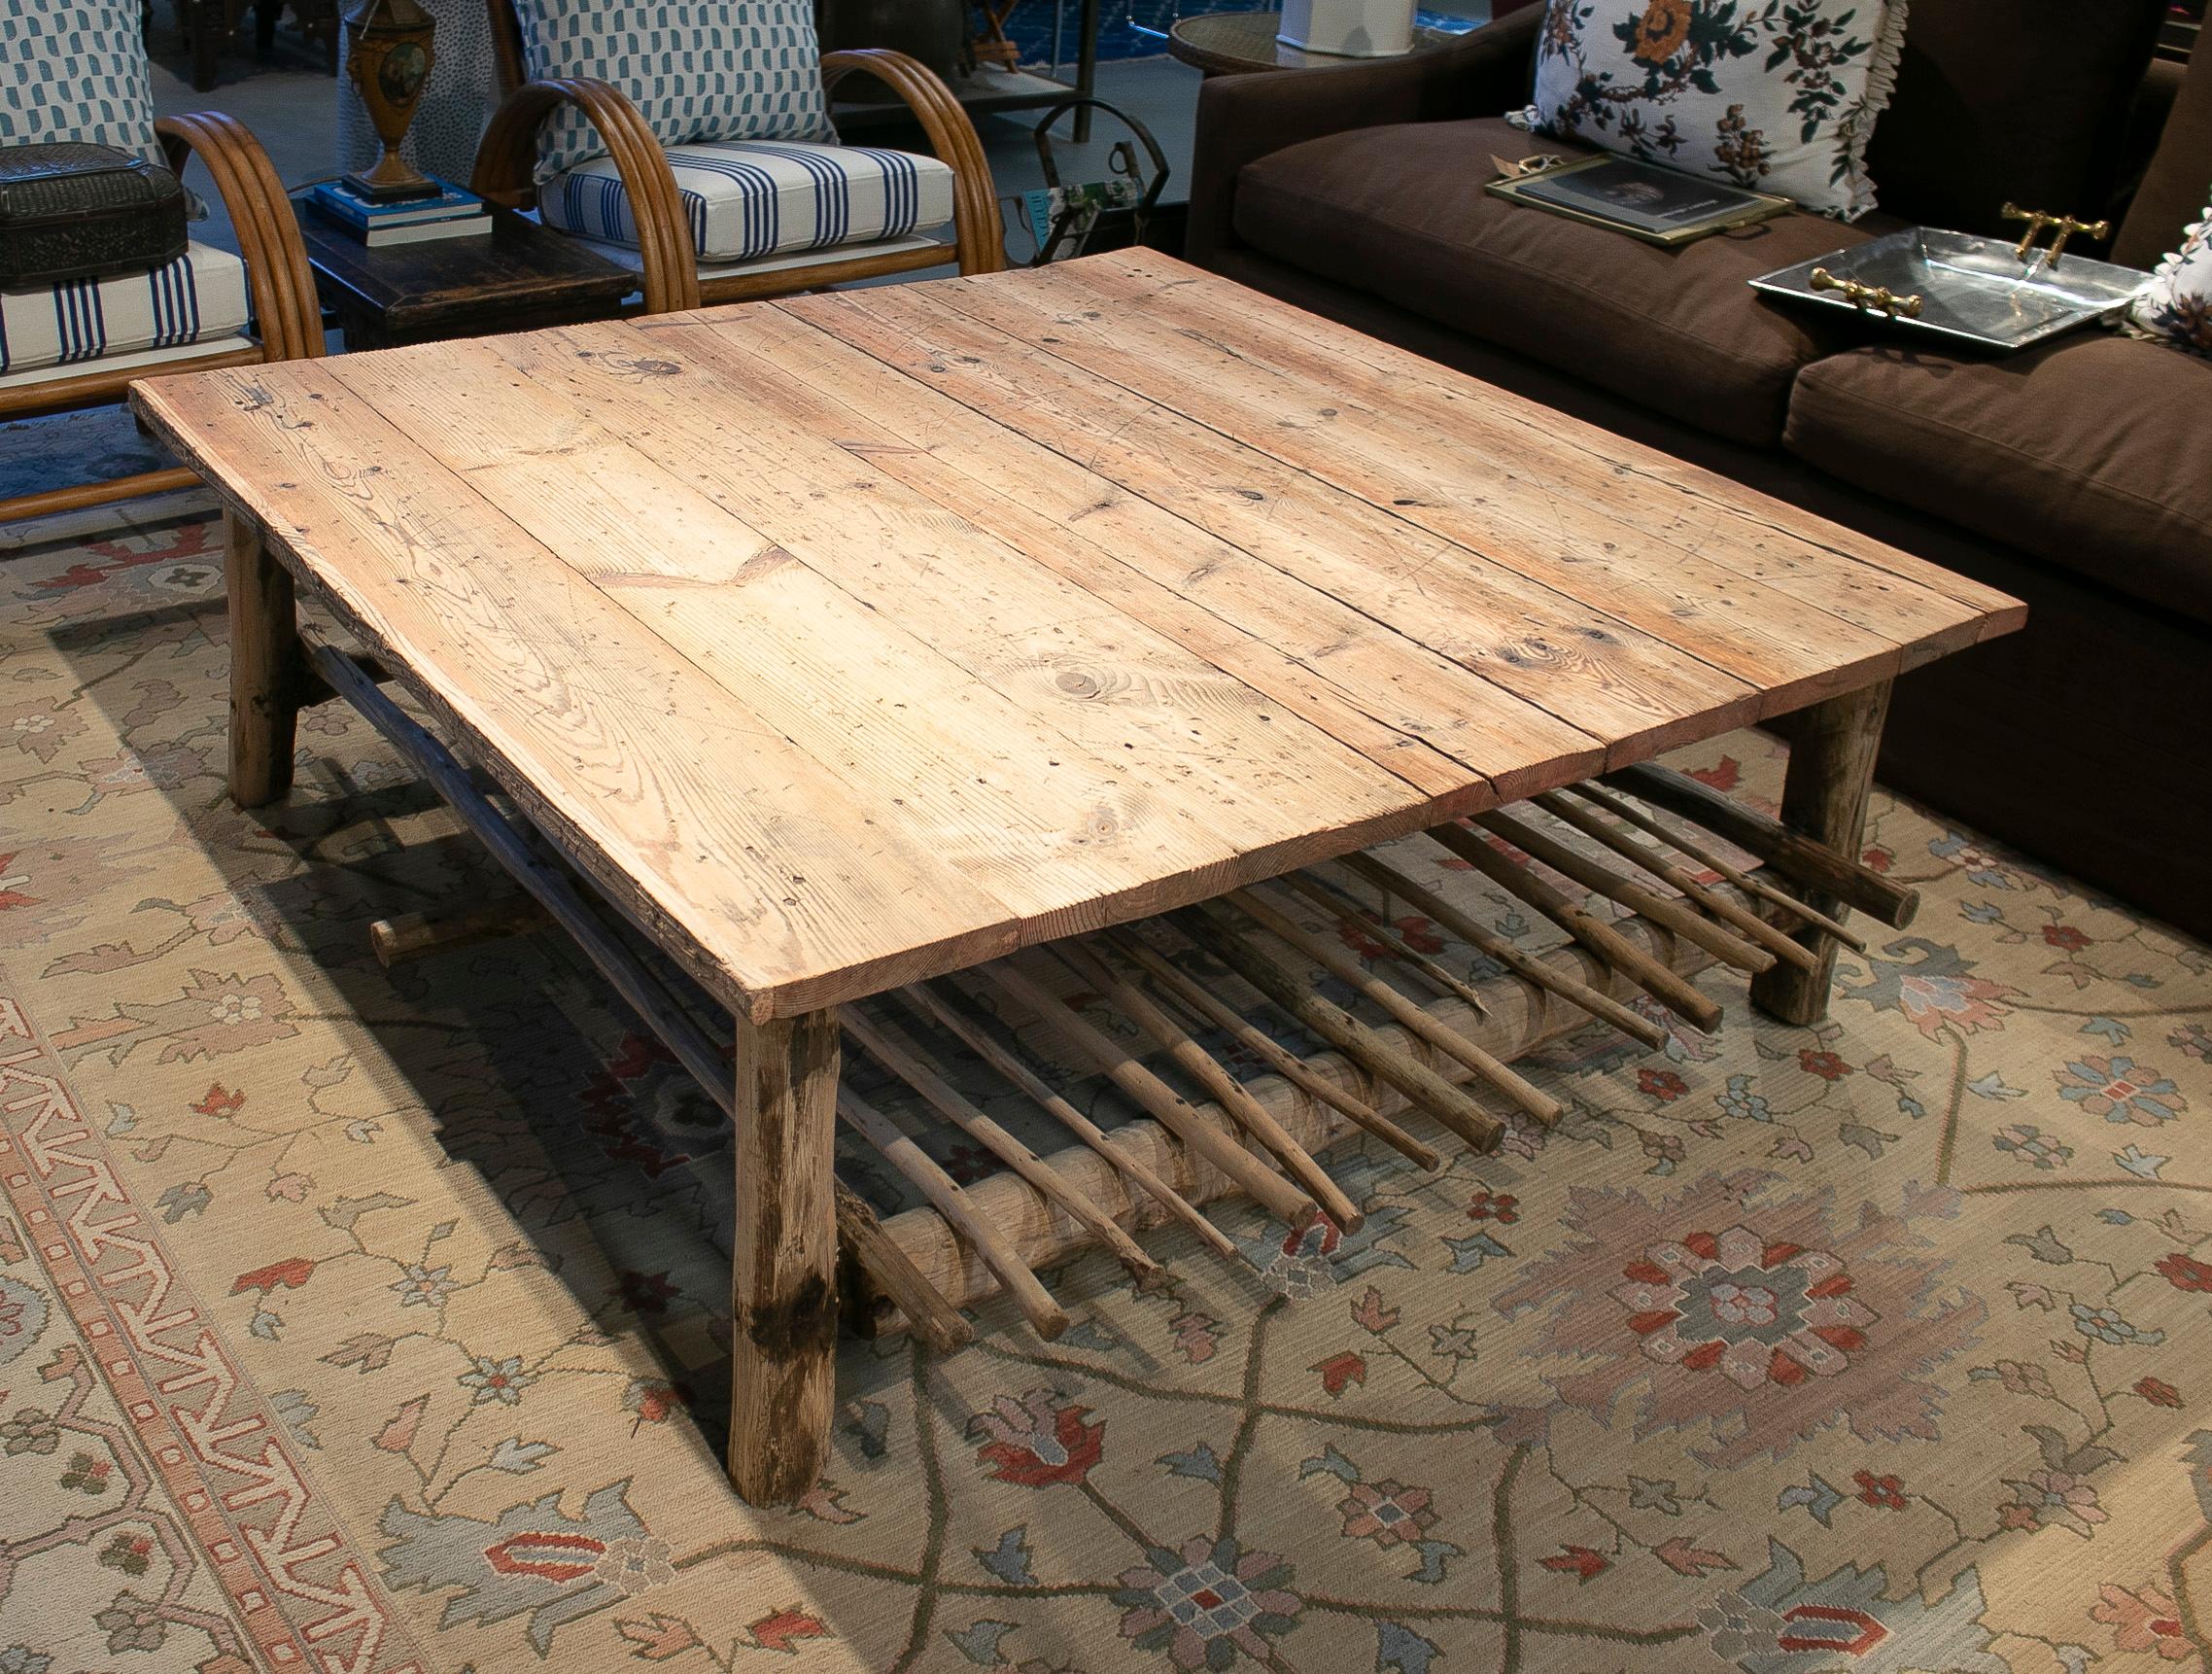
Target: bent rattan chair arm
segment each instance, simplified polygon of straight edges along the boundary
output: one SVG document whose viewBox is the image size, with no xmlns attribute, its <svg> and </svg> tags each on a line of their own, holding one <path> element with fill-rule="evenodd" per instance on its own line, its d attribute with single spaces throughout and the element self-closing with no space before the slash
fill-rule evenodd
<svg viewBox="0 0 2212 1674">
<path fill-rule="evenodd" d="M 206 112 L 157 120 L 156 130 L 171 168 L 181 175 L 189 157 L 196 157 L 207 169 L 232 225 L 245 264 L 264 358 L 271 362 L 319 357 L 325 353 L 321 310 L 304 243 L 291 201 L 263 149 L 244 125 L 225 114 Z"/>
<path fill-rule="evenodd" d="M 989 273 L 1004 269 L 1005 262 L 992 174 L 971 119 L 942 78 L 909 54 L 886 49 L 855 49 L 826 52 L 820 61 L 825 88 L 832 89 L 847 75 L 863 72 L 882 82 L 910 107 L 925 133 L 936 157 L 951 168 L 954 176 L 955 246 L 962 274 Z"/>
<path fill-rule="evenodd" d="M 534 179 L 538 133 L 546 119 L 562 106 L 573 106 L 591 123 L 615 164 L 631 204 L 642 263 L 642 288 L 646 312 L 654 314 L 699 307 L 701 300 L 694 244 L 680 194 L 660 144 L 631 102 L 612 85 L 589 77 L 536 81 L 521 86 L 503 100 L 479 143 L 471 188 L 490 201 L 518 209 L 533 207 L 537 199 Z"/>
</svg>

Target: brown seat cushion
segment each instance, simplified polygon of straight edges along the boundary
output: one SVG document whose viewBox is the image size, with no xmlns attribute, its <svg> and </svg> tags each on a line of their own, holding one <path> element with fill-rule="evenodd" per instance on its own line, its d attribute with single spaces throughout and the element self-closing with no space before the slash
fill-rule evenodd
<svg viewBox="0 0 2212 1674">
<path fill-rule="evenodd" d="M 1895 91 L 1869 143 L 1868 167 L 1882 211 L 1905 221 L 1972 231 L 2004 232 L 2001 206 L 2009 198 L 2029 209 L 2093 219 L 2105 213 L 2123 155 L 2127 117 L 2139 89 L 2168 0 L 1913 0 Z"/>
<path fill-rule="evenodd" d="M 1797 380 L 1784 439 L 1790 451 L 1856 485 L 1909 504 L 2160 607 L 2212 622 L 2212 364 L 2158 344 L 2092 331 L 2002 360 L 1963 360 L 1894 346 L 1866 346 L 1808 366 Z"/>
<path fill-rule="evenodd" d="M 1720 436 L 1765 447 L 1778 441 L 1797 368 L 1851 338 L 1851 322 L 1765 302 L 1746 283 L 1756 275 L 1861 241 L 1872 229 L 1801 214 L 1668 251 L 1613 231 L 1502 200 L 1483 189 L 1497 175 L 1491 159 L 1573 149 L 1533 139 L 1500 119 L 1373 126 L 1304 142 L 1247 164 L 1238 177 L 1234 215 L 1236 234 L 1264 254 L 1466 332 L 1503 345 Z"/>
</svg>

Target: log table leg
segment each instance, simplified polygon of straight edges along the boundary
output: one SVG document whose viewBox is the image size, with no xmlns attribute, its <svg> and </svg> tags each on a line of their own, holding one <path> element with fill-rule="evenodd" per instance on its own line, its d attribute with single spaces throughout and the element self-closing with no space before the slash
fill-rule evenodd
<svg viewBox="0 0 2212 1674">
<path fill-rule="evenodd" d="M 1782 823 L 1853 858 L 1859 854 L 1877 753 L 1892 691 L 1888 680 L 1810 707 L 1795 716 L 1781 807 Z M 1825 1018 L 1838 942 L 1818 929 L 1808 926 L 1795 934 L 1819 957 L 1812 969 L 1783 962 L 1752 979 L 1751 999 L 1760 1010 L 1788 1024 L 1809 1025 Z M 1834 914 L 1844 905 L 1833 895 L 1808 890 L 1805 899 L 1817 911 Z"/>
<path fill-rule="evenodd" d="M 292 786 L 301 662 L 293 576 L 265 549 L 258 527 L 228 511 L 225 515 L 230 666 L 228 784 L 232 799 L 241 808 L 258 808 L 282 796 Z"/>
<path fill-rule="evenodd" d="M 826 1461 L 834 1404 L 834 1354 L 839 1318 L 835 1281 L 838 1251 L 833 1158 L 840 1059 L 838 1019 L 833 1009 L 763 1024 L 736 1019 L 736 1210 L 733 1248 L 732 1405 L 727 1465 L 739 1495 L 758 1505 L 794 1503 L 813 1486 Z"/>
</svg>

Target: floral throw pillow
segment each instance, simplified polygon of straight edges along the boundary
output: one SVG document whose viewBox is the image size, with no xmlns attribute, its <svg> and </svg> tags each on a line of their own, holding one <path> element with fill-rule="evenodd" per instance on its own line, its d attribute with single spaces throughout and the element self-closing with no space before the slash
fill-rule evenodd
<svg viewBox="0 0 2212 1674">
<path fill-rule="evenodd" d="M 1907 0 L 1547 0 L 1528 122 L 1539 132 L 1793 199 L 1808 209 L 1853 220 L 1875 205 L 1863 159 L 1877 118 L 1891 96 L 1906 24 Z"/>
<path fill-rule="evenodd" d="M 2188 231 L 2181 248 L 2159 264 L 2152 281 L 2130 308 L 2129 325 L 2137 333 L 2152 336 L 2196 354 L 2212 357 L 2212 205 L 2207 206 L 2204 219 Z"/>
</svg>

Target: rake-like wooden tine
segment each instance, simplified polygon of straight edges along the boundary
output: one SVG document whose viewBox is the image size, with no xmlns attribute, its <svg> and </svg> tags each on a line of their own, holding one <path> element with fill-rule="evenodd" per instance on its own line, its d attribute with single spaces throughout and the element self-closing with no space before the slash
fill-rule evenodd
<svg viewBox="0 0 2212 1674">
<path fill-rule="evenodd" d="M 1145 1192 L 1225 1259 L 1246 1260 L 1237 1244 L 1148 1166 L 1112 1141 L 1112 1137 L 1041 1078 L 1026 1063 L 961 1014 L 925 984 L 894 991 L 897 998 L 916 1014 L 946 1029 L 1048 1114 L 1054 1118 L 1137 1188 Z"/>
<path fill-rule="evenodd" d="M 975 1212 L 961 1188 L 910 1137 L 849 1089 L 840 1087 L 837 1101 L 838 1116 L 867 1139 L 888 1163 L 914 1185 L 958 1234 L 971 1243 L 1039 1336 L 1051 1342 L 1067 1330 L 1068 1316 L 991 1222 Z"/>
<path fill-rule="evenodd" d="M 1266 930 L 1380 1006 L 1410 1034 L 1453 1058 L 1530 1115 L 1548 1125 L 1562 1113 L 1561 1105 L 1480 1046 L 1440 1023 L 1419 1005 L 1371 972 L 1352 954 L 1318 937 L 1249 889 L 1230 891 L 1226 898 Z"/>
<path fill-rule="evenodd" d="M 853 1006 L 840 1007 L 840 1025 L 866 1052 L 906 1083 L 940 1114 L 984 1146 L 1115 1255 L 1145 1291 L 1158 1287 L 1164 1271 L 1118 1223 L 1021 1141 L 954 1089 L 926 1062 L 886 1034 Z"/>
<path fill-rule="evenodd" d="M 1513 844 L 1531 856 L 1588 889 L 1622 905 L 1702 948 L 1735 968 L 1756 975 L 1774 967 L 1778 961 L 1773 955 L 1707 920 L 1682 901 L 1659 896 L 1520 820 L 1494 810 L 1471 817 L 1474 823 Z"/>
<path fill-rule="evenodd" d="M 1487 1004 L 1478 990 L 1433 958 L 1412 947 L 1390 926 L 1365 917 L 1355 903 L 1348 900 L 1308 873 L 1290 873 L 1276 880 L 1324 911 L 1354 933 L 1376 940 L 1395 959 L 1415 970 L 1439 993 L 1458 997 L 1479 1014 L 1487 1012 Z"/>
<path fill-rule="evenodd" d="M 1690 873 L 1648 845 L 1628 836 L 1578 804 L 1554 792 L 1532 798 L 1541 809 L 1678 890 L 1685 899 L 1782 960 L 1808 970 L 1818 968 L 1819 956 L 1746 909 L 1703 886 Z"/>
<path fill-rule="evenodd" d="M 1644 763 L 1606 773 L 1605 783 L 1692 821 L 1760 858 L 1798 883 L 1822 891 L 1894 928 L 1905 928 L 1918 912 L 1919 890 L 1884 876 L 1856 859 L 1745 806 L 1681 772 L 1654 763 Z"/>
<path fill-rule="evenodd" d="M 1737 866 L 1696 837 L 1663 821 L 1641 807 L 1592 783 L 1585 782 L 1570 787 L 1572 793 L 1667 844 L 1677 852 L 1708 868 L 1741 891 L 1780 907 L 1804 924 L 1818 928 L 1861 954 L 1869 949 L 1866 940 L 1845 924 Z"/>
<path fill-rule="evenodd" d="M 1350 1014 L 1312 992 L 1301 973 L 1291 971 L 1253 944 L 1226 909 L 1210 900 L 1168 916 L 1192 943 L 1227 964 L 1265 997 L 1360 1066 L 1398 1089 L 1411 1102 L 1481 1152 L 1493 1151 L 1503 1137 L 1503 1125 L 1464 1092 Z"/>
<path fill-rule="evenodd" d="M 886 1233 L 868 1204 L 840 1179 L 835 1186 L 835 1205 L 840 1238 L 881 1291 L 904 1314 L 913 1333 L 938 1353 L 951 1353 L 974 1340 L 974 1328 L 923 1273 L 903 1248 Z"/>
<path fill-rule="evenodd" d="M 1386 895 L 1395 895 L 1417 908 L 1447 930 L 1511 971 L 1650 1048 L 1664 1048 L 1668 1038 L 1665 1029 L 1602 992 L 1530 955 L 1468 915 L 1438 894 L 1369 854 L 1344 855 L 1338 863 Z"/>
<path fill-rule="evenodd" d="M 1278 1219 L 1297 1227 L 1307 1224 L 1320 1209 L 1305 1195 L 1237 1143 L 1147 1068 L 1122 1045 L 1089 1024 L 1028 971 L 1006 959 L 978 967 L 972 973 L 1031 1011 L 1046 1028 L 1111 1081 L 1158 1122 Z"/>
<path fill-rule="evenodd" d="M 1506 858 L 1472 830 L 1455 823 L 1433 827 L 1427 834 L 1517 898 L 1553 920 L 1590 952 L 1686 1021 L 1708 1032 L 1719 1026 L 1722 1009 L 1663 962 L 1638 949 L 1612 927 L 1570 900 L 1563 892 Z"/>
<path fill-rule="evenodd" d="M 1060 943 L 1053 950 L 1082 981 L 1093 988 L 1131 1020 L 1216 1101 L 1246 1134 L 1262 1146 L 1339 1228 L 1354 1232 L 1365 1222 L 1364 1213 L 1313 1157 L 1245 1087 L 1135 985 L 1079 943 Z"/>
<path fill-rule="evenodd" d="M 1213 1025 L 1266 1062 L 1277 1073 L 1428 1170 L 1441 1167 L 1443 1159 L 1439 1153 L 1361 1099 L 1311 1069 L 1297 1055 L 1272 1038 L 1192 976 L 1134 934 L 1116 929 L 1105 936 L 1110 946 L 1136 964 L 1166 993 L 1201 1020 Z"/>
</svg>

